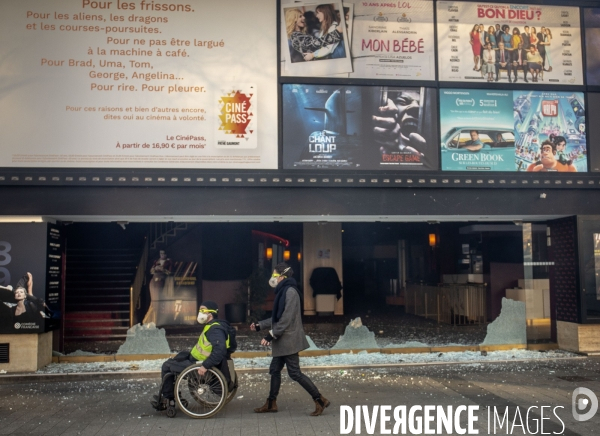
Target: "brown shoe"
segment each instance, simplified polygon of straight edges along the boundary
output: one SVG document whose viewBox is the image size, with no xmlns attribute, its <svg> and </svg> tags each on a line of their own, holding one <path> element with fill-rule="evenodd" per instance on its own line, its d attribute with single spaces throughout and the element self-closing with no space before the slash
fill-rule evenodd
<svg viewBox="0 0 600 436">
<path fill-rule="evenodd" d="M 316 406 L 315 411 L 310 414 L 312 416 L 318 416 L 322 414 L 325 408 L 326 408 L 330 405 L 330 401 L 321 395 L 320 394 L 320 398 L 316 400 L 314 400 Z"/>
<path fill-rule="evenodd" d="M 277 413 L 278 411 L 276 400 L 273 400 L 267 399 L 265 403 L 262 407 L 258 408 L 255 408 L 254 411 L 256 413 Z"/>
</svg>

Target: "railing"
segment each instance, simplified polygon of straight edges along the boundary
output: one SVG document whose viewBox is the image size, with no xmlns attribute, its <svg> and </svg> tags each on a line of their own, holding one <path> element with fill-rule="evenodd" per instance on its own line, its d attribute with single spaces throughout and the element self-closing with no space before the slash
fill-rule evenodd
<svg viewBox="0 0 600 436">
<path fill-rule="evenodd" d="M 135 312 L 139 305 L 142 288 L 146 280 L 146 269 L 148 261 L 149 249 L 149 242 L 147 237 L 146 239 L 143 251 L 137 268 L 135 277 L 130 288 L 130 328 L 135 324 Z"/>
<path fill-rule="evenodd" d="M 458 325 L 481 324 L 487 322 L 486 309 L 486 284 L 444 284 L 435 286 L 423 284 L 407 284 L 405 296 L 405 305 L 407 313 L 431 319 L 437 322 Z"/>
<path fill-rule="evenodd" d="M 151 228 L 151 231 L 149 239 L 150 241 L 150 248 L 154 250 L 157 249 L 160 244 L 166 244 L 169 237 L 175 237 L 180 230 L 188 230 L 188 223 L 162 222 L 159 223 L 154 223 Z"/>
</svg>

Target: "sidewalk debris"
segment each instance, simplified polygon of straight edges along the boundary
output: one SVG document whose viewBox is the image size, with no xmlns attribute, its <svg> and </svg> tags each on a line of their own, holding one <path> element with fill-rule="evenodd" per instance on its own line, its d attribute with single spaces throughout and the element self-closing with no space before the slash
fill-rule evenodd
<svg viewBox="0 0 600 436">
<path fill-rule="evenodd" d="M 575 358 L 586 359 L 571 353 L 558 350 L 552 350 L 545 352 L 515 349 L 505 351 L 489 352 L 484 356 L 479 351 L 403 354 L 400 360 L 398 354 L 369 353 L 364 352 L 312 357 L 301 357 L 301 363 L 303 367 L 354 366 L 362 368 L 372 365 L 382 365 L 398 364 L 401 360 L 403 364 L 419 364 L 457 362 L 461 364 L 471 364 L 475 362 L 490 362 L 523 360 L 540 361 L 565 358 Z M 51 364 L 37 372 L 41 374 L 77 373 L 96 372 L 134 371 L 160 371 L 164 359 L 159 360 L 147 360 L 128 362 L 66 363 Z M 236 359 L 234 355 L 236 370 L 249 369 L 268 368 L 271 362 L 271 357 L 240 358 Z M 344 371 L 340 371 L 339 375 L 344 375 Z"/>
</svg>

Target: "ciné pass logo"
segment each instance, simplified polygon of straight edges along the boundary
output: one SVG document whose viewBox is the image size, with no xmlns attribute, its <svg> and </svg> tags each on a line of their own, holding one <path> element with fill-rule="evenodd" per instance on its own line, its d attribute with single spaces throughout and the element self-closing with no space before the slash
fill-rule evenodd
<svg viewBox="0 0 600 436">
<path fill-rule="evenodd" d="M 344 405 L 340 407 L 340 434 L 364 434 L 376 434 L 408 434 L 415 435 L 426 434 L 430 435 L 455 434 L 480 434 L 477 424 L 480 406 L 476 405 L 441 406 L 437 405 L 415 405 L 408 407 L 404 405 L 393 407 L 389 405 L 376 405 L 372 406 L 360 405 L 354 407 Z M 524 434 L 528 435 L 547 434 L 561 435 L 565 433 L 566 426 L 559 413 L 565 407 L 559 406 L 502 407 L 491 406 L 487 408 L 487 434 Z M 575 420 L 581 422 L 591 420 L 598 411 L 598 397 L 589 389 L 579 387 L 572 393 L 572 413 Z M 556 421 L 560 421 L 560 427 L 556 429 Z"/>
</svg>

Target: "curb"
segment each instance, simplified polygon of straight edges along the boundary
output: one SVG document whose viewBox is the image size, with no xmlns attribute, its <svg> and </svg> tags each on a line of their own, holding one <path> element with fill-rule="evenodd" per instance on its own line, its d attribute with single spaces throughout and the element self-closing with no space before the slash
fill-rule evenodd
<svg viewBox="0 0 600 436">
<path fill-rule="evenodd" d="M 0 385 L 27 383 L 66 382 L 79 382 L 83 381 L 108 380 L 160 379 L 160 371 L 126 371 L 74 373 L 42 374 L 27 374 L 5 375 L 0 376 Z M 393 363 L 361 365 L 312 366 L 302 366 L 302 370 L 313 371 L 346 370 L 366 370 L 374 368 L 392 368 L 455 365 L 470 365 L 474 364 L 491 365 L 511 363 L 519 363 L 580 360 L 587 359 L 586 355 L 585 356 L 564 357 L 537 359 L 485 360 L 463 361 L 431 362 Z M 235 371 L 241 374 L 269 373 L 269 368 L 240 368 Z"/>
</svg>

